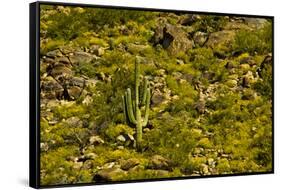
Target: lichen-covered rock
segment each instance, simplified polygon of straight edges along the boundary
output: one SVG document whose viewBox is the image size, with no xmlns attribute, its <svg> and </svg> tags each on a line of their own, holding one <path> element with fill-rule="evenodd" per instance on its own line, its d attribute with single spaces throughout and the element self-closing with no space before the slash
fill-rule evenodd
<svg viewBox="0 0 281 190">
<path fill-rule="evenodd" d="M 208 36 L 208 34 L 200 31 L 199 31 L 195 33 L 193 37 L 195 44 L 199 46 L 203 46 L 207 40 Z"/>
<path fill-rule="evenodd" d="M 89 140 L 89 141 L 91 145 L 97 145 L 105 143 L 104 142 L 104 141 L 100 136 L 96 135 L 92 136 L 91 136 Z"/>
<path fill-rule="evenodd" d="M 71 61 L 72 64 L 87 63 L 89 63 L 96 59 L 97 58 L 93 55 L 89 53 L 76 51 L 76 52 L 71 53 L 70 57 L 69 57 Z"/>
<path fill-rule="evenodd" d="M 120 179 L 122 179 L 122 176 L 126 175 L 126 172 L 119 168 L 111 168 L 107 169 L 104 169 L 96 173 L 98 174 L 94 175 L 93 180 L 96 182 L 101 182 L 114 181 Z"/>
<path fill-rule="evenodd" d="M 42 98 L 53 99 L 60 99 L 60 97 L 62 97 L 64 89 L 63 88 L 53 77 L 49 76 L 48 77 L 42 78 L 41 83 L 41 96 Z"/>
<path fill-rule="evenodd" d="M 121 161 L 121 169 L 126 170 L 128 170 L 140 164 L 140 161 L 138 159 L 134 158 L 129 158 L 131 159 Z"/>
<path fill-rule="evenodd" d="M 153 40 L 155 44 L 160 44 L 164 47 L 163 48 L 168 50 L 168 51 L 171 55 L 175 55 L 181 52 L 184 52 L 192 48 L 193 46 L 193 42 L 188 38 L 188 34 L 183 31 L 180 27 L 168 24 L 158 26 L 155 32 L 154 39 L 155 40 Z"/>
<path fill-rule="evenodd" d="M 159 90 L 157 90 L 159 89 L 155 90 L 153 94 L 151 99 L 152 103 L 152 106 L 158 105 L 162 103 L 165 99 L 165 97 L 163 93 Z"/>
<path fill-rule="evenodd" d="M 73 116 L 75 117 L 71 117 L 65 120 L 65 124 L 70 127 L 83 127 L 83 123 L 80 119 L 80 118 Z"/>
<path fill-rule="evenodd" d="M 231 50 L 232 45 L 234 41 L 235 35 L 235 31 L 229 30 L 224 30 L 216 32 L 210 34 L 208 39 L 206 43 L 205 44 L 206 47 L 210 47 L 210 48 L 225 52 Z"/>
<path fill-rule="evenodd" d="M 149 168 L 154 169 L 166 170 L 170 170 L 171 169 L 170 165 L 171 167 L 171 161 L 159 155 L 155 155 L 153 156 L 152 156 L 151 160 L 150 158 Z"/>
<path fill-rule="evenodd" d="M 75 99 L 79 98 L 82 93 L 83 88 L 82 90 L 80 87 L 76 86 L 72 86 L 67 89 L 67 90 L 69 97 L 71 100 L 75 100 Z"/>
</svg>

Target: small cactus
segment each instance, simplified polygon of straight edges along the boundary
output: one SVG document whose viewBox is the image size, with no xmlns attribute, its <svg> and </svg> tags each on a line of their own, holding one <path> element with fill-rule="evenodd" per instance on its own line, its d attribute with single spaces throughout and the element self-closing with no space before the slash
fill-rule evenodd
<svg viewBox="0 0 281 190">
<path fill-rule="evenodd" d="M 135 125 L 136 127 L 136 142 L 137 150 L 141 152 L 142 136 L 142 128 L 147 125 L 148 121 L 149 114 L 150 100 L 151 95 L 150 94 L 150 89 L 148 86 L 148 81 L 145 77 L 143 88 L 143 95 L 141 100 L 139 91 L 140 81 L 140 68 L 139 64 L 140 62 L 140 58 L 136 56 L 135 67 L 135 99 L 132 101 L 131 89 L 129 87 L 126 91 L 124 96 L 122 97 L 123 101 L 123 108 L 125 121 L 129 124 Z M 145 111 L 143 119 L 141 116 L 141 107 L 145 106 Z"/>
</svg>

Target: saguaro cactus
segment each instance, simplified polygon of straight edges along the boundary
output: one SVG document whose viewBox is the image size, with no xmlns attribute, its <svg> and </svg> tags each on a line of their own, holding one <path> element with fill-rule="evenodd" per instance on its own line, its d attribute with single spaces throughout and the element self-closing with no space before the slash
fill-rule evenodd
<svg viewBox="0 0 281 190">
<path fill-rule="evenodd" d="M 122 97 L 123 99 L 123 108 L 125 121 L 128 123 L 136 126 L 136 144 L 138 151 L 141 151 L 142 137 L 142 127 L 146 126 L 148 122 L 149 113 L 150 101 L 150 89 L 148 86 L 148 81 L 146 78 L 144 79 L 142 100 L 139 93 L 140 81 L 140 64 L 139 66 L 140 61 L 139 57 L 136 57 L 135 66 L 135 98 L 132 102 L 132 98 L 131 89 L 129 88 L 127 89 L 124 96 Z M 141 109 L 143 106 L 145 110 L 144 117 L 141 117 Z"/>
</svg>

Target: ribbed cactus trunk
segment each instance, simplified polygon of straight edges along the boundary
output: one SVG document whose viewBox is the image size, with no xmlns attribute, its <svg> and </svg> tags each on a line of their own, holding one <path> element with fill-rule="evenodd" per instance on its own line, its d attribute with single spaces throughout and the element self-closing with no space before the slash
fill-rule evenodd
<svg viewBox="0 0 281 190">
<path fill-rule="evenodd" d="M 131 92 L 130 88 L 128 88 L 123 97 L 123 103 L 124 117 L 126 121 L 127 122 L 136 126 L 136 142 L 137 150 L 140 151 L 142 150 L 142 127 L 146 126 L 148 122 L 149 111 L 150 101 L 150 90 L 148 86 L 148 82 L 146 78 L 143 86 L 143 94 L 141 102 L 140 99 L 140 95 L 139 91 L 140 83 L 140 67 L 139 63 L 140 61 L 138 57 L 137 56 L 135 63 L 135 98 L 133 102 L 132 99 Z M 141 116 L 141 112 L 140 108 L 145 105 L 145 114 L 143 119 Z"/>
</svg>

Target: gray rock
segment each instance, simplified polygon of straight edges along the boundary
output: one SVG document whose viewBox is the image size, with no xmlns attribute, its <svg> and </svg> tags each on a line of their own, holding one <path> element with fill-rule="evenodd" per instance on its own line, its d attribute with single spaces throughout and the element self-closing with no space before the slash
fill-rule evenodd
<svg viewBox="0 0 281 190">
<path fill-rule="evenodd" d="M 57 81 L 61 81 L 61 79 L 65 79 L 73 76 L 73 73 L 70 67 L 66 66 L 65 64 L 59 63 L 57 64 L 55 64 L 52 69 L 49 70 L 51 70 L 50 73 Z"/>
<path fill-rule="evenodd" d="M 250 86 L 250 78 L 246 76 L 245 75 L 242 79 L 242 86 L 245 88 L 249 88 Z"/>
<path fill-rule="evenodd" d="M 208 158 L 207 162 L 209 166 L 212 166 L 214 162 L 214 159 L 212 158 Z"/>
<path fill-rule="evenodd" d="M 169 171 L 165 170 L 157 169 L 159 170 L 147 170 L 150 171 L 153 173 L 154 173 L 155 176 L 160 177 L 168 177 L 169 173 Z"/>
<path fill-rule="evenodd" d="M 122 161 L 121 161 L 120 165 L 121 163 L 121 169 L 126 170 L 128 170 L 140 164 L 140 161 L 138 159 L 134 158 L 130 158 L 130 159 Z"/>
<path fill-rule="evenodd" d="M 228 87 L 233 88 L 237 86 L 237 80 L 230 79 L 232 80 L 228 80 L 227 79 L 226 84 Z"/>
<path fill-rule="evenodd" d="M 152 106 L 155 106 L 161 104 L 165 99 L 165 95 L 158 89 L 156 89 L 153 93 L 152 97 L 151 98 Z"/>
<path fill-rule="evenodd" d="M 43 98 L 52 99 L 56 99 L 56 98 L 60 99 L 63 94 L 64 89 L 63 88 L 54 78 L 50 77 L 45 77 L 47 78 L 42 79 L 41 84 L 41 97 Z"/>
<path fill-rule="evenodd" d="M 180 59 L 177 59 L 176 62 L 178 65 L 184 65 L 184 61 Z"/>
<path fill-rule="evenodd" d="M 62 57 L 63 55 L 59 49 L 57 49 L 46 53 L 46 56 L 52 58 L 58 57 Z"/>
<path fill-rule="evenodd" d="M 193 153 L 193 154 L 197 155 L 195 154 L 202 154 L 204 151 L 204 149 L 200 147 L 201 148 L 196 148 L 198 147 L 194 148 Z"/>
<path fill-rule="evenodd" d="M 94 177 L 93 180 L 96 182 L 100 182 L 113 181 L 119 179 L 123 176 L 126 175 L 126 172 L 119 168 L 111 168 L 107 169 L 104 169 L 98 172 L 97 173 Z"/>
<path fill-rule="evenodd" d="M 64 64 L 70 64 L 70 60 L 66 57 L 60 57 L 56 59 L 56 61 Z"/>
<path fill-rule="evenodd" d="M 251 66 L 257 65 L 256 64 L 255 60 L 251 57 L 249 56 L 250 57 L 245 57 L 240 60 L 240 64 L 249 64 Z"/>
<path fill-rule="evenodd" d="M 116 141 L 125 142 L 126 140 L 126 139 L 123 135 L 119 135 L 116 139 L 118 140 Z"/>
<path fill-rule="evenodd" d="M 89 170 L 93 168 L 93 162 L 90 160 L 86 160 L 83 164 L 82 169 L 87 170 Z"/>
<path fill-rule="evenodd" d="M 188 37 L 187 33 L 180 27 L 174 25 L 168 24 L 163 24 L 159 26 L 158 26 L 154 34 L 153 41 L 155 45 L 160 43 L 165 50 L 166 48 L 169 53 L 174 55 L 180 52 L 184 52 L 193 47 L 193 43 Z"/>
<path fill-rule="evenodd" d="M 195 43 L 195 45 L 202 46 L 204 45 L 207 40 L 208 36 L 208 34 L 200 31 L 199 31 L 195 33 L 193 37 L 193 39 Z"/>
<path fill-rule="evenodd" d="M 42 151 L 46 151 L 44 152 L 48 151 L 49 147 L 47 143 L 40 143 L 40 150 Z"/>
<path fill-rule="evenodd" d="M 72 77 L 69 81 L 69 85 L 73 86 L 77 86 L 83 88 L 86 82 L 85 79 L 78 77 Z"/>
<path fill-rule="evenodd" d="M 204 114 L 206 110 L 205 109 L 206 102 L 203 100 L 199 100 L 197 103 L 196 101 L 195 108 L 198 112 L 200 114 Z"/>
<path fill-rule="evenodd" d="M 73 165 L 73 169 L 77 170 L 81 170 L 79 169 L 83 166 L 83 162 L 75 162 Z"/>
<path fill-rule="evenodd" d="M 143 131 L 145 133 L 149 132 L 151 130 L 148 128 L 144 128 Z"/>
<path fill-rule="evenodd" d="M 95 135 L 91 137 L 90 137 L 89 141 L 91 145 L 97 145 L 105 143 L 104 142 L 104 140 L 99 136 Z"/>
<path fill-rule="evenodd" d="M 236 67 L 232 62 L 227 62 L 225 66 L 226 69 L 230 70 Z"/>
<path fill-rule="evenodd" d="M 122 150 L 124 149 L 124 146 L 117 146 L 117 149 Z"/>
<path fill-rule="evenodd" d="M 245 17 L 243 18 L 246 24 L 251 27 L 258 29 L 263 28 L 266 23 L 268 23 L 268 21 L 267 20 L 262 18 L 257 18 Z"/>
<path fill-rule="evenodd" d="M 73 55 L 70 56 L 70 59 L 73 64 L 84 63 L 88 63 L 92 62 L 95 58 L 95 56 L 89 53 L 83 52 L 82 51 L 80 52 L 76 51 L 78 52 L 74 52 Z"/>
<path fill-rule="evenodd" d="M 103 167 L 103 168 L 108 169 L 112 168 L 117 164 L 114 162 L 108 162 L 110 163 L 106 163 Z"/>
<path fill-rule="evenodd" d="M 223 30 L 221 31 L 215 32 L 210 34 L 208 40 L 205 44 L 206 47 L 210 47 L 210 48 L 214 49 L 220 46 L 224 46 L 225 48 L 225 50 L 230 50 L 235 37 L 235 31 Z"/>
<path fill-rule="evenodd" d="M 83 127 L 83 122 L 80 120 L 81 119 L 75 116 L 73 117 L 67 118 L 65 121 L 66 125 L 70 127 L 77 127 L 75 128 L 79 127 Z"/>
<path fill-rule="evenodd" d="M 200 173 L 204 175 L 208 175 L 209 174 L 209 170 L 208 165 L 205 164 L 201 164 L 200 167 Z"/>
<path fill-rule="evenodd" d="M 70 99 L 73 100 L 75 100 L 80 97 L 80 96 L 82 92 L 84 90 L 77 86 L 70 86 L 72 87 L 68 87 L 67 91 Z"/>
<path fill-rule="evenodd" d="M 136 54 L 141 53 L 139 54 L 145 53 L 145 51 L 149 50 L 150 46 L 148 45 L 144 45 L 138 44 L 131 43 L 127 44 L 127 51 L 133 54 Z"/>
<path fill-rule="evenodd" d="M 93 45 L 90 47 L 90 51 L 89 49 L 90 53 L 91 53 L 97 56 L 101 56 L 104 55 L 105 51 L 105 49 L 104 48 L 99 46 L 100 45 Z"/>
<path fill-rule="evenodd" d="M 150 160 L 149 168 L 154 169 L 168 170 L 172 169 L 169 167 L 171 166 L 171 162 L 167 159 L 159 155 L 154 155 Z"/>
<path fill-rule="evenodd" d="M 192 14 L 188 14 L 184 15 L 180 20 L 179 23 L 182 25 L 186 26 L 191 25 L 195 22 L 201 19 L 201 16 L 200 15 Z"/>
<path fill-rule="evenodd" d="M 86 160 L 87 159 L 93 160 L 98 157 L 98 155 L 94 153 L 89 153 L 84 155 Z"/>
</svg>

